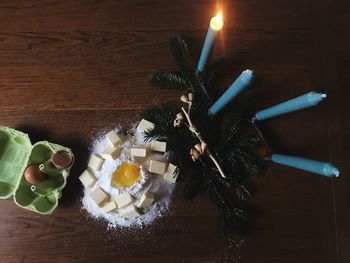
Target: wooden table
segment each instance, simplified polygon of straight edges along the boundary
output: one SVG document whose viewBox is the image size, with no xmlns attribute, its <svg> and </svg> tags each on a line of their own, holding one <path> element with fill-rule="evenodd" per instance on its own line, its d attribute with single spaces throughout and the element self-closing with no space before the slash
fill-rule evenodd
<svg viewBox="0 0 350 263">
<path fill-rule="evenodd" d="M 211 93 L 218 97 L 220 87 L 226 87 L 243 69 L 250 68 L 256 70 L 257 82 L 261 92 L 252 109 L 256 110 L 305 93 L 311 90 L 324 91 L 328 94 L 327 100 L 317 107 L 264 122 L 263 129 L 274 148 L 284 153 L 331 161 L 338 165 L 342 173 L 340 178 L 331 179 L 271 164 L 264 177 L 251 179 L 251 185 L 255 190 L 255 197 L 246 205 L 252 217 L 250 228 L 242 240 L 224 240 L 218 232 L 216 210 L 204 195 L 191 202 L 182 198 L 180 186 L 175 194 L 169 211 L 165 217 L 142 229 L 108 231 L 105 223 L 92 220 L 81 208 L 82 188 L 77 178 L 86 165 L 90 143 L 96 135 L 118 124 L 129 125 L 133 121 L 139 120 L 138 113 L 143 107 L 167 100 L 177 100 L 180 94 L 174 91 L 160 90 L 148 84 L 148 76 L 154 70 L 175 71 L 176 67 L 168 48 L 168 37 L 181 34 L 188 41 L 194 58 L 198 58 L 210 18 L 216 11 L 216 1 L 157 0 L 149 1 L 124 0 L 112 1 L 82 0 L 78 1 L 29 0 L 27 1 L 0 1 L 0 124 L 17 128 L 30 134 L 32 141 L 47 140 L 71 146 L 78 157 L 59 207 L 52 216 L 41 216 L 19 208 L 10 200 L 0 200 L 0 262 L 260 262 L 350 262 L 349 168 L 346 153 L 350 146 L 348 112 L 349 86 L 350 2 L 343 0 L 271 0 L 223 1 L 225 24 L 213 56 L 225 56 L 230 64 L 225 76 Z"/>
</svg>

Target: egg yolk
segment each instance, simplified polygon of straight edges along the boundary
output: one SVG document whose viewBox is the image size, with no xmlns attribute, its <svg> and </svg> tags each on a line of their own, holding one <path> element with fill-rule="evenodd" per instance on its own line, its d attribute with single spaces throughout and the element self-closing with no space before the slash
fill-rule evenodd
<svg viewBox="0 0 350 263">
<path fill-rule="evenodd" d="M 138 181 L 139 181 L 140 177 L 140 171 L 139 167 L 133 164 L 124 162 L 126 163 L 122 163 L 114 172 L 113 171 L 111 184 L 113 187 L 122 188 L 127 188 L 131 186 Z"/>
</svg>

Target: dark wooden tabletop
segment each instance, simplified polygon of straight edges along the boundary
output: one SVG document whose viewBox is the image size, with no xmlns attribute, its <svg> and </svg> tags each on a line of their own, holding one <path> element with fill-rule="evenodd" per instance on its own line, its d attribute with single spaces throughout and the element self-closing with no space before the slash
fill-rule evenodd
<svg viewBox="0 0 350 263">
<path fill-rule="evenodd" d="M 77 178 L 86 166 L 89 146 L 95 135 L 118 124 L 127 125 L 139 119 L 138 114 L 143 107 L 167 100 L 177 100 L 180 94 L 175 91 L 160 90 L 148 84 L 148 75 L 155 70 L 171 71 L 177 69 L 168 48 L 168 38 L 175 35 L 183 36 L 188 42 L 194 58 L 198 58 L 210 18 L 216 13 L 216 1 L 158 0 L 100 0 L 56 0 L 18 1 L 0 1 L 0 123 L 28 132 L 32 141 L 47 140 L 70 146 L 76 154 L 76 162 L 58 208 L 52 216 L 43 216 L 18 208 L 12 200 L 0 200 L 0 262 L 246 262 L 350 262 L 350 217 L 349 194 L 350 188 L 348 158 L 350 127 L 347 114 L 349 109 L 350 57 L 350 2 L 345 0 L 267 0 L 225 1 L 221 3 L 225 19 L 224 30 L 217 43 L 213 56 L 225 56 L 229 62 L 229 67 L 217 90 L 210 90 L 214 97 L 219 95 L 219 87 L 225 87 L 245 68 L 255 69 L 260 93 L 252 109 L 259 109 L 313 90 L 327 92 L 328 99 L 317 107 L 266 121 L 262 128 L 274 148 L 284 153 L 333 162 L 342 170 L 338 179 L 326 178 L 273 164 L 269 165 L 265 176 L 250 180 L 256 196 L 245 205 L 251 215 L 250 226 L 241 240 L 224 240 L 218 231 L 216 210 L 204 195 L 192 201 L 184 200 L 179 187 L 175 194 L 169 211 L 165 217 L 142 229 L 108 231 L 106 223 L 92 220 L 81 207 L 82 188 Z"/>
</svg>

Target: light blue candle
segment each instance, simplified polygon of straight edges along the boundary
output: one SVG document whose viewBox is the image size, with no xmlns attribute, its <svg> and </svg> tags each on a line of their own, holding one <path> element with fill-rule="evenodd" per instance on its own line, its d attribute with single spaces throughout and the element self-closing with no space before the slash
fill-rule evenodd
<svg viewBox="0 0 350 263">
<path fill-rule="evenodd" d="M 334 177 L 332 176 L 338 177 L 340 173 L 337 167 L 336 167 L 329 163 L 325 163 L 323 162 L 306 159 L 298 157 L 291 156 L 279 154 L 273 154 L 271 158 L 273 162 L 284 165 L 303 170 L 318 174 L 329 177 Z"/>
<path fill-rule="evenodd" d="M 317 93 L 313 91 L 308 93 L 290 100 L 289 100 L 256 113 L 255 118 L 257 120 L 263 120 L 280 115 L 299 110 L 313 106 L 317 105 L 320 102 L 328 96 L 326 94 L 318 93 Z"/>
<path fill-rule="evenodd" d="M 241 92 L 252 82 L 253 78 L 253 71 L 251 70 L 246 70 L 241 73 L 241 74 L 231 85 L 223 95 L 213 104 L 209 110 L 209 115 L 215 115 L 221 110 L 229 103 Z"/>
<path fill-rule="evenodd" d="M 209 28 L 207 32 L 206 36 L 201 53 L 201 54 L 197 68 L 200 72 L 204 71 L 206 64 L 214 44 L 217 33 L 220 31 L 223 25 L 222 14 L 219 13 L 219 14 L 211 19 Z"/>
</svg>

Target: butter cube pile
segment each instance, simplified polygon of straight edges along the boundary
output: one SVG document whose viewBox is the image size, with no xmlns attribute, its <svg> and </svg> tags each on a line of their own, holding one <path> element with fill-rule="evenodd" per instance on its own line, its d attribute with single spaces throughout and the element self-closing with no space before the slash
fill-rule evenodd
<svg viewBox="0 0 350 263">
<path fill-rule="evenodd" d="M 88 163 L 88 168 L 80 175 L 79 179 L 86 188 L 90 189 L 89 196 L 100 209 L 104 213 L 119 212 L 121 216 L 127 219 L 131 219 L 140 216 L 144 210 L 152 205 L 156 199 L 156 193 L 152 193 L 147 191 L 141 192 L 137 194 L 140 198 L 138 200 L 128 192 L 126 191 L 112 198 L 97 182 L 96 173 L 102 169 L 103 163 L 107 160 L 116 161 L 121 153 L 120 147 L 122 140 L 118 134 L 118 133 L 113 130 L 105 135 L 108 146 L 100 153 L 96 154 L 92 154 Z M 161 153 L 165 153 L 167 144 L 164 142 L 153 140 L 149 146 L 141 146 L 135 145 L 130 148 L 130 155 L 132 158 L 145 160 L 148 155 L 150 156 L 148 171 L 154 174 L 161 175 L 167 181 L 171 183 L 175 183 L 177 178 L 175 165 L 157 160 L 152 160 L 152 155 L 154 152 Z M 137 128 L 138 132 L 143 133 L 154 128 L 155 124 L 143 119 L 139 124 Z"/>
<path fill-rule="evenodd" d="M 170 163 L 169 166 L 167 163 L 151 159 L 149 166 L 148 171 L 155 174 L 163 175 L 163 178 L 169 182 L 174 183 L 176 182 L 177 176 L 176 170 L 176 166 Z M 167 144 L 161 141 L 153 140 L 150 146 L 150 151 L 156 152 L 160 152 L 165 153 Z M 156 126 L 152 122 L 142 119 L 137 128 L 138 131 L 143 133 L 149 130 L 151 130 Z M 145 158 L 147 155 L 147 149 L 135 146 L 131 150 L 131 155 L 134 157 L 141 157 Z"/>
</svg>

